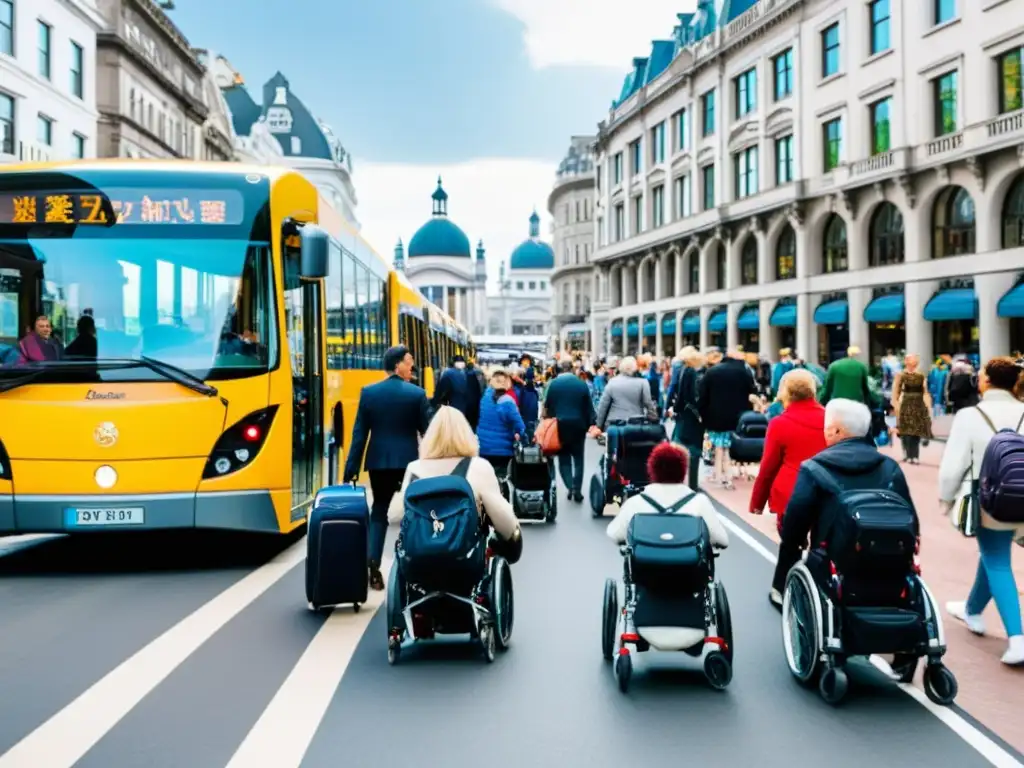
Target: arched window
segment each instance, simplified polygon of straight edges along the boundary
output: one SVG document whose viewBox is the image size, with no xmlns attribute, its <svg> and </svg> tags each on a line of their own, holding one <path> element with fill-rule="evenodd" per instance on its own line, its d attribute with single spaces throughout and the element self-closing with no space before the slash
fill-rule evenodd
<svg viewBox="0 0 1024 768">
<path fill-rule="evenodd" d="M 691 250 L 688 257 L 689 262 L 688 279 L 688 293 L 695 294 L 700 292 L 700 255 L 698 250 Z"/>
<path fill-rule="evenodd" d="M 665 269 L 665 284 L 663 287 L 663 298 L 674 296 L 676 291 L 676 268 L 678 256 L 674 253 L 670 253 L 663 256 L 666 260 Z"/>
<path fill-rule="evenodd" d="M 933 248 L 933 259 L 975 253 L 975 205 L 970 195 L 963 187 L 951 186 L 946 188 L 937 196 L 933 212 L 934 233 Z"/>
<path fill-rule="evenodd" d="M 642 300 L 651 300 L 655 299 L 655 260 L 652 258 L 645 260 L 642 272 L 643 287 L 642 290 Z"/>
<path fill-rule="evenodd" d="M 719 240 L 715 248 L 716 289 L 725 289 L 727 286 L 727 256 L 724 244 Z"/>
<path fill-rule="evenodd" d="M 741 285 L 755 285 L 758 281 L 758 248 L 756 235 L 749 235 L 744 243 L 741 255 Z"/>
<path fill-rule="evenodd" d="M 796 257 L 796 237 L 795 232 L 791 225 L 787 223 L 780 234 L 776 248 L 776 280 L 794 279 L 796 275 L 795 261 Z"/>
<path fill-rule="evenodd" d="M 1008 248 L 1024 246 L 1024 174 L 1019 174 L 1013 183 L 1004 202 L 1002 214 L 1002 248 Z"/>
<path fill-rule="evenodd" d="M 824 230 L 823 265 L 823 273 L 830 273 L 848 270 L 848 256 L 846 226 L 842 218 L 836 214 L 830 214 Z"/>
<path fill-rule="evenodd" d="M 869 262 L 870 266 L 880 266 L 903 263 L 905 259 L 904 246 L 904 225 L 902 215 L 896 206 L 888 202 L 883 202 L 876 210 L 872 217 L 870 227 L 870 241 Z"/>
</svg>

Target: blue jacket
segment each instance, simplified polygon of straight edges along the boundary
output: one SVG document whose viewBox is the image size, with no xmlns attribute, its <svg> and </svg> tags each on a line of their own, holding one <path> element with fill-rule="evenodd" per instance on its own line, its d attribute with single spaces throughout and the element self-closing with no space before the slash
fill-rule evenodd
<svg viewBox="0 0 1024 768">
<path fill-rule="evenodd" d="M 366 470 L 403 469 L 418 457 L 418 436 L 426 432 L 429 423 L 430 409 L 424 390 L 402 380 L 396 375 L 392 375 L 383 381 L 361 390 L 352 437 L 345 465 L 344 480 L 357 477 L 364 465 Z"/>
<path fill-rule="evenodd" d="M 495 400 L 493 388 L 488 387 L 480 401 L 480 415 L 477 431 L 480 455 L 487 457 L 511 457 L 514 452 L 514 437 L 517 433 L 522 438 L 527 430 L 513 398 L 506 394 Z"/>
</svg>

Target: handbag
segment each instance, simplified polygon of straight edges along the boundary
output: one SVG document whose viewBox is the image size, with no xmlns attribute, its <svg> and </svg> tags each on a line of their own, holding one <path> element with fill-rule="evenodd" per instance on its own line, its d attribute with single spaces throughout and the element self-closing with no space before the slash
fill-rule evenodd
<svg viewBox="0 0 1024 768">
<path fill-rule="evenodd" d="M 559 453 L 562 448 L 558 430 L 557 419 L 553 418 L 546 418 L 541 420 L 535 431 L 535 441 L 545 455 L 551 455 Z"/>
<path fill-rule="evenodd" d="M 979 480 L 971 480 L 966 490 L 961 493 L 955 501 L 951 510 L 951 522 L 960 532 L 963 536 L 971 538 L 975 537 L 980 525 L 981 515 L 980 500 L 979 496 L 980 484 Z"/>
</svg>

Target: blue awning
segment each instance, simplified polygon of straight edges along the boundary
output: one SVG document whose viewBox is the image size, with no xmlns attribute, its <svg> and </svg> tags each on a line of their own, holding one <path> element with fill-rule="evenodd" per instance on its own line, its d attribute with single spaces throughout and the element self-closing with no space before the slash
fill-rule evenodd
<svg viewBox="0 0 1024 768">
<path fill-rule="evenodd" d="M 611 330 L 611 335 L 614 337 L 621 337 L 623 332 L 621 323 L 616 325 L 612 325 Z"/>
<path fill-rule="evenodd" d="M 796 326 L 797 316 L 797 306 L 795 303 L 779 304 L 773 311 L 770 317 L 770 326 L 777 327 L 792 328 Z"/>
<path fill-rule="evenodd" d="M 690 335 L 699 334 L 701 329 L 700 317 L 699 312 L 693 312 L 684 316 L 682 326 L 683 333 Z"/>
<path fill-rule="evenodd" d="M 902 323 L 905 319 L 905 295 L 901 292 L 878 296 L 867 305 L 864 312 L 864 320 L 869 323 L 883 324 L 890 323 Z"/>
<path fill-rule="evenodd" d="M 630 320 L 627 326 L 627 336 L 632 337 L 638 337 L 638 320 Z"/>
<path fill-rule="evenodd" d="M 925 320 L 932 322 L 946 321 L 973 320 L 978 317 L 978 308 L 976 296 L 973 288 L 961 288 L 944 290 L 935 294 L 924 307 L 923 315 Z"/>
<path fill-rule="evenodd" d="M 759 308 L 749 308 L 742 311 L 739 316 L 737 322 L 737 326 L 739 330 L 754 331 L 759 330 Z"/>
<path fill-rule="evenodd" d="M 722 332 L 726 330 L 727 326 L 728 314 L 726 310 L 719 310 L 711 315 L 708 322 L 708 328 L 710 332 Z"/>
<path fill-rule="evenodd" d="M 821 304 L 817 307 L 814 313 L 813 319 L 816 324 L 823 325 L 846 325 L 848 322 L 848 301 L 843 299 L 833 301 Z"/>
<path fill-rule="evenodd" d="M 644 336 L 653 336 L 657 335 L 657 323 L 654 316 L 650 316 L 645 319 L 643 328 Z"/>
<path fill-rule="evenodd" d="M 998 303 L 997 308 L 998 316 L 1005 318 L 1017 318 L 1024 317 L 1024 283 L 1019 283 L 1005 294 Z"/>
<path fill-rule="evenodd" d="M 674 335 L 676 328 L 676 317 L 675 313 L 664 315 L 662 322 L 662 333 L 665 334 Z"/>
</svg>

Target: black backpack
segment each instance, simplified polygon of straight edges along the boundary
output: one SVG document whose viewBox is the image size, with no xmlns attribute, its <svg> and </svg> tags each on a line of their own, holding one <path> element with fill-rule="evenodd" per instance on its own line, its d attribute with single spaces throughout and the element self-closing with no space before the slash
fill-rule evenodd
<svg viewBox="0 0 1024 768">
<path fill-rule="evenodd" d="M 414 474 L 405 492 L 405 511 L 401 526 L 397 552 L 403 575 L 408 580 L 419 584 L 439 587 L 451 578 L 460 583 L 480 576 L 484 553 L 482 530 L 475 494 L 466 477 L 472 458 L 463 458 L 450 475 L 419 479 Z"/>
<path fill-rule="evenodd" d="M 703 517 L 676 514 L 698 495 L 692 493 L 666 509 L 645 494 L 640 495 L 658 514 L 637 514 L 630 520 L 627 532 L 627 543 L 631 551 L 630 569 L 633 581 L 655 591 L 679 592 L 680 588 L 701 587 L 709 581 L 713 556 L 709 530 Z"/>
<path fill-rule="evenodd" d="M 911 572 L 917 544 L 917 520 L 912 506 L 899 494 L 894 491 L 892 477 L 885 488 L 861 489 L 848 489 L 822 466 L 810 458 L 803 463 L 821 487 L 831 496 L 821 510 L 825 524 L 820 530 L 820 536 L 826 553 L 840 575 L 857 575 L 884 579 L 891 575 L 902 579 Z"/>
</svg>

